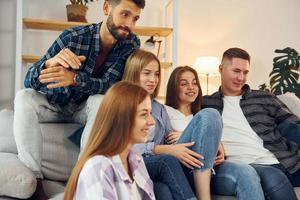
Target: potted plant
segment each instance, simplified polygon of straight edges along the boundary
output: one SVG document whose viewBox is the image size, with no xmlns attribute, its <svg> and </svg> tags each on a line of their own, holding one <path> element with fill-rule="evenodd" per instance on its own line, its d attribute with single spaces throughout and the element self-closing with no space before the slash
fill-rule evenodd
<svg viewBox="0 0 300 200">
<path fill-rule="evenodd" d="M 298 52 L 294 49 L 289 47 L 282 49 L 277 49 L 276 48 L 275 53 L 279 53 L 284 54 L 279 56 L 278 56 L 273 59 L 273 69 L 271 73 L 269 74 L 270 80 L 270 82 L 269 87 L 266 83 L 259 86 L 261 90 L 269 91 L 274 94 L 277 95 L 284 94 L 282 93 L 290 92 L 295 93 L 300 99 L 300 86 L 299 82 L 300 66 L 300 56 Z"/>
<path fill-rule="evenodd" d="M 66 5 L 67 13 L 67 17 L 68 21 L 85 22 L 87 22 L 86 17 L 86 13 L 88 9 L 89 8 L 85 5 L 89 2 L 93 2 L 95 0 L 70 0 L 70 3 L 72 4 Z"/>
</svg>

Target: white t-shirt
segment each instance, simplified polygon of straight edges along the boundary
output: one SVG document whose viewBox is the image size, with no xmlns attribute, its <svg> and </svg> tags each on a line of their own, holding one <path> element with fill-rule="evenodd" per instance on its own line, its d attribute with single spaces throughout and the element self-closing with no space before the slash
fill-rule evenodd
<svg viewBox="0 0 300 200">
<path fill-rule="evenodd" d="M 240 102 L 241 96 L 226 96 L 223 98 L 224 106 L 222 115 L 223 123 L 222 138 L 221 140 L 228 160 L 246 163 L 249 164 L 275 164 L 279 163 L 275 156 L 270 151 L 263 147 L 263 141 L 252 129 L 242 111 L 240 106 Z"/>
<path fill-rule="evenodd" d="M 166 105 L 165 106 L 165 107 L 167 111 L 169 118 L 170 118 L 171 126 L 174 131 L 183 132 L 184 130 L 192 119 L 193 117 L 193 115 L 186 116 L 178 110 Z"/>
</svg>

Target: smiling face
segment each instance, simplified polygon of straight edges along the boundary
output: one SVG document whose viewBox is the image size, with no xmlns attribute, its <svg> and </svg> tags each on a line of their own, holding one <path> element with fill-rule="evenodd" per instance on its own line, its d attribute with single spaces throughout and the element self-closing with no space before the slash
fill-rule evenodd
<svg viewBox="0 0 300 200">
<path fill-rule="evenodd" d="M 153 60 L 145 66 L 141 71 L 140 75 L 140 79 L 139 85 L 143 88 L 151 95 L 153 94 L 158 85 L 159 81 L 160 72 L 159 71 L 159 65 L 157 61 L 155 60 Z"/>
<path fill-rule="evenodd" d="M 179 91 L 178 96 L 180 105 L 181 104 L 190 104 L 194 102 L 198 95 L 199 91 L 199 87 L 198 87 L 196 78 L 194 74 L 190 71 L 186 71 L 182 73 L 179 79 L 179 84 L 178 89 Z"/>
<path fill-rule="evenodd" d="M 141 143 L 145 143 L 147 140 L 150 127 L 154 125 L 154 120 L 151 113 L 152 110 L 151 105 L 151 101 L 150 96 L 147 96 L 137 107 L 137 111 L 135 119 L 133 128 L 133 132 L 131 142 L 131 144 Z"/>
<path fill-rule="evenodd" d="M 225 96 L 238 96 L 242 94 L 242 88 L 246 82 L 249 70 L 249 61 L 244 59 L 238 58 L 232 58 L 231 61 L 228 60 L 221 65 L 219 69 L 221 76 L 222 85 L 221 86 L 223 92 Z"/>
<path fill-rule="evenodd" d="M 139 18 L 141 10 L 133 1 L 127 0 L 121 0 L 121 2 L 117 5 L 113 7 L 113 6 L 108 4 L 108 2 L 104 2 L 104 13 L 109 16 L 108 17 L 106 23 L 108 29 L 111 35 L 117 40 L 123 40 L 127 38 L 131 33 L 135 27 L 136 23 Z"/>
</svg>

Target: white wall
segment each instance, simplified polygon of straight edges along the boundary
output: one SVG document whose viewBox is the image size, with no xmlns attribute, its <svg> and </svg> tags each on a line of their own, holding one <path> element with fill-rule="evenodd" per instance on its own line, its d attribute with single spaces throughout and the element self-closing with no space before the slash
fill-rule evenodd
<svg viewBox="0 0 300 200">
<path fill-rule="evenodd" d="M 195 60 L 198 56 L 217 56 L 221 58 L 223 52 L 230 47 L 240 47 L 246 49 L 252 57 L 249 79 L 248 83 L 255 88 L 268 80 L 268 75 L 272 69 L 272 59 L 279 54 L 274 53 L 274 49 L 281 49 L 288 46 L 294 48 L 300 53 L 300 0 L 251 0 L 247 1 L 239 0 L 190 0 L 186 1 L 180 0 L 179 5 L 178 56 L 179 54 L 178 63 L 181 65 L 186 64 L 193 65 Z M 210 87 L 218 87 L 215 85 Z"/>
<path fill-rule="evenodd" d="M 15 52 L 15 47 L 16 17 L 15 15 L 16 11 L 16 0 L 1 0 L 0 3 L 0 62 L 0 109 L 5 108 L 12 108 L 12 102 L 14 95 L 14 74 Z"/>
</svg>

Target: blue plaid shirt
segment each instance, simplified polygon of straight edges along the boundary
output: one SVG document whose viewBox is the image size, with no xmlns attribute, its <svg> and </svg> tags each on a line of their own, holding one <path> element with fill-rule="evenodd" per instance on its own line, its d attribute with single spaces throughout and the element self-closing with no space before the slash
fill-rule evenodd
<svg viewBox="0 0 300 200">
<path fill-rule="evenodd" d="M 57 38 L 44 56 L 30 68 L 26 75 L 24 83 L 26 88 L 32 88 L 46 95 L 46 96 L 50 104 L 63 106 L 72 103 L 79 104 L 87 100 L 90 95 L 99 94 L 104 94 L 109 88 L 113 84 L 121 80 L 124 70 L 126 60 L 131 53 L 136 49 L 140 47 L 140 40 L 135 34 L 131 34 L 126 40 L 117 42 L 111 51 L 106 60 L 103 67 L 103 71 L 99 77 L 94 77 L 92 76 L 95 66 L 97 57 L 101 52 L 100 34 L 99 34 L 101 23 L 99 24 L 94 24 L 86 26 L 81 26 L 66 30 Z M 84 55 L 88 59 L 83 63 L 81 67 L 77 72 L 82 83 L 77 86 L 62 87 L 53 89 L 48 89 L 45 84 L 40 83 L 39 78 L 40 71 L 44 69 L 44 65 L 47 60 L 53 57 L 60 52 L 64 48 L 68 48 L 77 55 Z"/>
</svg>

